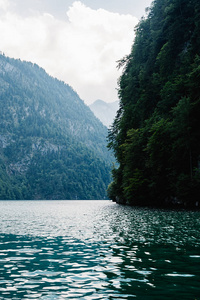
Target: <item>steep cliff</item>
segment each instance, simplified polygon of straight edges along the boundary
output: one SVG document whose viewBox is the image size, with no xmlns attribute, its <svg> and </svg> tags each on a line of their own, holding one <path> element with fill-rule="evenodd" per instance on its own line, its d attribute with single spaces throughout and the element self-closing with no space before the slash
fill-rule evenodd
<svg viewBox="0 0 200 300">
<path fill-rule="evenodd" d="M 200 185 L 200 67 L 200 0 L 154 0 L 148 12 L 148 16 L 140 21 L 136 29 L 136 37 L 130 55 L 121 60 L 119 66 L 124 68 L 123 73 L 119 81 L 120 108 L 109 134 L 109 145 L 114 151 L 120 167 L 113 171 L 113 182 L 109 188 L 109 194 L 111 198 L 121 202 L 136 205 L 153 205 L 157 206 L 170 205 L 178 205 L 195 207 L 199 205 Z"/>
</svg>

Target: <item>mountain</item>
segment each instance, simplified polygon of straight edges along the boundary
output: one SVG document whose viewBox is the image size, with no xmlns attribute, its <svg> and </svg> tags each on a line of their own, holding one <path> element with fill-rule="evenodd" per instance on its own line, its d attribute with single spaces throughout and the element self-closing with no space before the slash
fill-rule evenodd
<svg viewBox="0 0 200 300">
<path fill-rule="evenodd" d="M 90 108 L 98 119 L 106 126 L 108 127 L 111 126 L 112 123 L 116 115 L 116 113 L 119 107 L 119 102 L 117 101 L 111 103 L 107 103 L 102 100 L 97 100 L 89 106 Z"/>
<path fill-rule="evenodd" d="M 148 16 L 140 21 L 136 29 L 136 37 L 130 55 L 122 59 L 119 64 L 124 70 L 119 82 L 120 108 L 117 116 L 109 133 L 109 145 L 114 151 L 119 167 L 113 170 L 113 181 L 109 188 L 109 197 L 115 201 L 135 205 L 163 206 L 196 207 L 200 206 L 199 196 L 200 192 L 200 50 L 200 0 L 155 0 L 148 12 Z"/>
<path fill-rule="evenodd" d="M 107 128 L 98 120 L 70 86 L 50 76 L 40 67 L 29 62 L 24 62 L 0 55 L 0 110 L 1 114 L 0 123 L 0 199 L 106 199 L 106 191 L 110 178 L 110 167 L 112 158 L 106 147 Z"/>
</svg>

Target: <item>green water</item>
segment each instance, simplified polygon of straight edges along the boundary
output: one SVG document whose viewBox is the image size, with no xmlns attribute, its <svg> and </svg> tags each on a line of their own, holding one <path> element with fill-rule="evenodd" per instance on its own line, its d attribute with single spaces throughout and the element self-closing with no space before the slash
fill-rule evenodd
<svg viewBox="0 0 200 300">
<path fill-rule="evenodd" d="M 200 212 L 184 211 L 170 211 L 124 207 L 108 201 L 0 201 L 0 299 L 83 299 L 87 300 L 106 299 L 200 299 Z"/>
</svg>

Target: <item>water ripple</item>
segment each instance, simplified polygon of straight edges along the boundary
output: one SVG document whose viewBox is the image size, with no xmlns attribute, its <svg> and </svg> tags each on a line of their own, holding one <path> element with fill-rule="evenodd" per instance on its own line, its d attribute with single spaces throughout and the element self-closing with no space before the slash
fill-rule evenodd
<svg viewBox="0 0 200 300">
<path fill-rule="evenodd" d="M 52 202 L 12 202 L 0 202 L 0 299 L 81 299 L 86 300 L 107 299 L 166 299 L 173 298 L 175 294 L 178 299 L 198 299 L 200 292 L 199 282 L 200 232 L 200 212 L 170 212 L 122 207 L 107 201 L 87 202 L 66 202 L 62 201 Z"/>
</svg>

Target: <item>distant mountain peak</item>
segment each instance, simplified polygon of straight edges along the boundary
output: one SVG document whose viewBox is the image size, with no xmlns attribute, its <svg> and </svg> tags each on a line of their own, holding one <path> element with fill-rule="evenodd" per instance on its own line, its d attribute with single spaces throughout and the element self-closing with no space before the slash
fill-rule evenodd
<svg viewBox="0 0 200 300">
<path fill-rule="evenodd" d="M 119 107 L 119 101 L 115 101 L 110 103 L 108 103 L 100 99 L 98 99 L 90 105 L 89 106 L 92 111 L 97 118 L 107 127 L 110 127 L 116 115 L 116 113 Z"/>
</svg>

